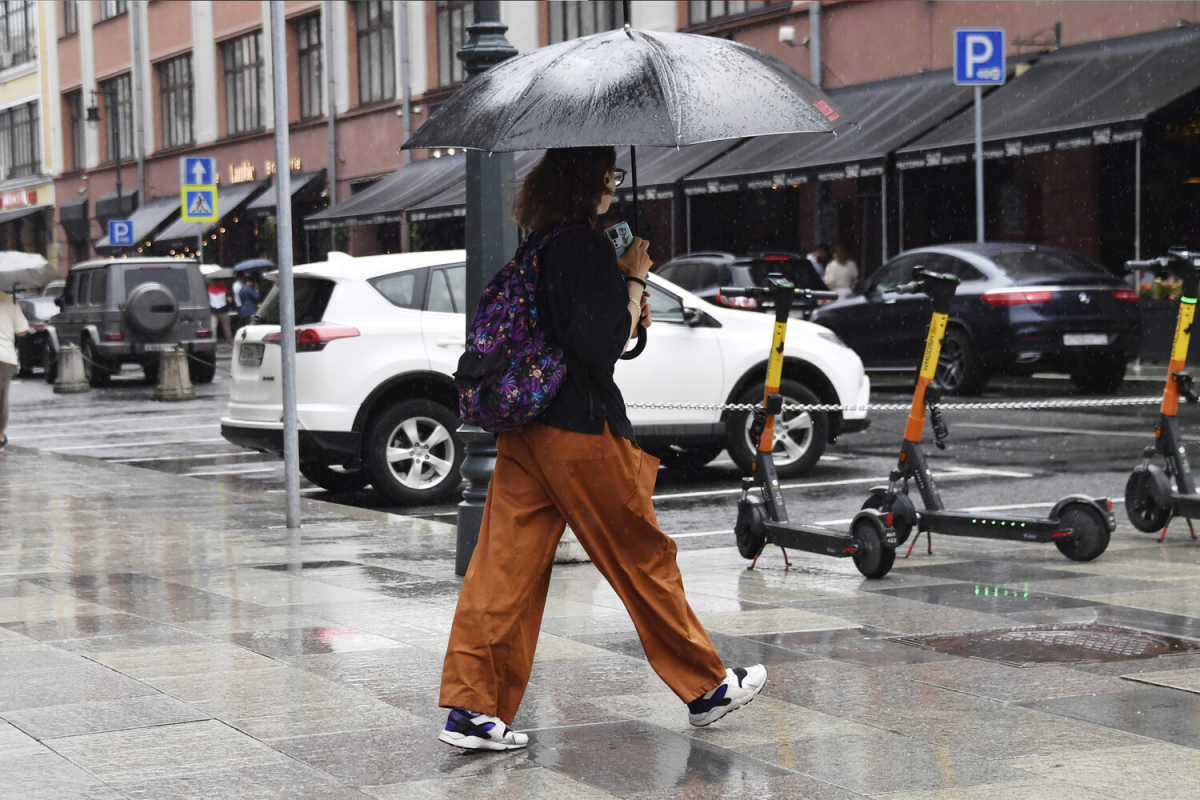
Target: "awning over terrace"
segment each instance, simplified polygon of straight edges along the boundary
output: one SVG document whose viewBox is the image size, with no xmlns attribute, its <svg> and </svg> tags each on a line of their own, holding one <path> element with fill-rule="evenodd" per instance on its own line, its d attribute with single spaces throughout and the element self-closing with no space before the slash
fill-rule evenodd
<svg viewBox="0 0 1200 800">
<path fill-rule="evenodd" d="M 373 186 L 337 205 L 310 216 L 303 226 L 309 230 L 376 224 L 399 221 L 408 209 L 465 181 L 466 167 L 465 153 L 413 161 L 383 178 Z"/>
<path fill-rule="evenodd" d="M 145 241 L 170 217 L 180 211 L 181 207 L 180 196 L 154 197 L 143 206 L 134 211 L 130 218 L 133 229 L 133 240 L 136 245 Z M 106 233 L 94 246 L 98 249 L 104 249 L 112 246 Z"/>
</svg>

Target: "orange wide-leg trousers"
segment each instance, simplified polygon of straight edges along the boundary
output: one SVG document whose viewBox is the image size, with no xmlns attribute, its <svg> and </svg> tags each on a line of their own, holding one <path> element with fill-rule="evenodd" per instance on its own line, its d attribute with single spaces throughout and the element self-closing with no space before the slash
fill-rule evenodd
<svg viewBox="0 0 1200 800">
<path fill-rule="evenodd" d="M 608 429 L 601 435 L 575 433 L 534 423 L 497 436 L 498 457 L 489 488 L 479 539 L 461 589 L 442 675 L 440 704 L 492 715 L 512 724 L 530 676 L 557 545 L 568 523 L 596 566 L 618 594 L 632 618 L 649 661 L 659 676 L 686 703 L 719 685 L 726 677 L 725 667 L 687 601 L 676 560 L 677 544 L 658 527 L 651 499 L 659 461 Z"/>
</svg>

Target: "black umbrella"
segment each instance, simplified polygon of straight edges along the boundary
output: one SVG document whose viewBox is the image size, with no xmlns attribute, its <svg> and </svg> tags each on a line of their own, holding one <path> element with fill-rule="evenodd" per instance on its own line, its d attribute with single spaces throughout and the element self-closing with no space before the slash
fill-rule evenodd
<svg viewBox="0 0 1200 800">
<path fill-rule="evenodd" d="M 501 152 L 584 146 L 631 145 L 634 230 L 637 226 L 637 183 L 635 146 L 680 146 L 712 141 L 781 133 L 830 132 L 846 122 L 826 95 L 789 66 L 762 51 L 734 41 L 684 33 L 633 30 L 627 23 L 625 29 L 596 34 L 537 49 L 504 61 L 468 82 L 404 143 L 403 149 L 449 147 Z"/>
</svg>

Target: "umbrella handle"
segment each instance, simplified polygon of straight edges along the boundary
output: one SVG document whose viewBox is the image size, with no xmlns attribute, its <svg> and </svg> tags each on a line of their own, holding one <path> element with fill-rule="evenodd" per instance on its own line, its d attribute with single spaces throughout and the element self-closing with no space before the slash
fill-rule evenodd
<svg viewBox="0 0 1200 800">
<path fill-rule="evenodd" d="M 639 325 L 637 332 L 637 342 L 633 349 L 626 352 L 619 357 L 622 360 L 631 360 L 639 356 L 645 348 L 647 340 L 647 336 L 645 328 Z"/>
</svg>

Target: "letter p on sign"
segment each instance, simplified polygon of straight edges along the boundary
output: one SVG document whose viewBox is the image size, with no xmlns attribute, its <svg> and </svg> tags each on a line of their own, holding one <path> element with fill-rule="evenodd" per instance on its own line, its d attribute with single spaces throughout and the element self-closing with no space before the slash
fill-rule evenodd
<svg viewBox="0 0 1200 800">
<path fill-rule="evenodd" d="M 971 29 L 955 31 L 955 83 L 961 85 L 999 85 L 1005 83 L 1004 31 L 999 29 Z"/>
</svg>

